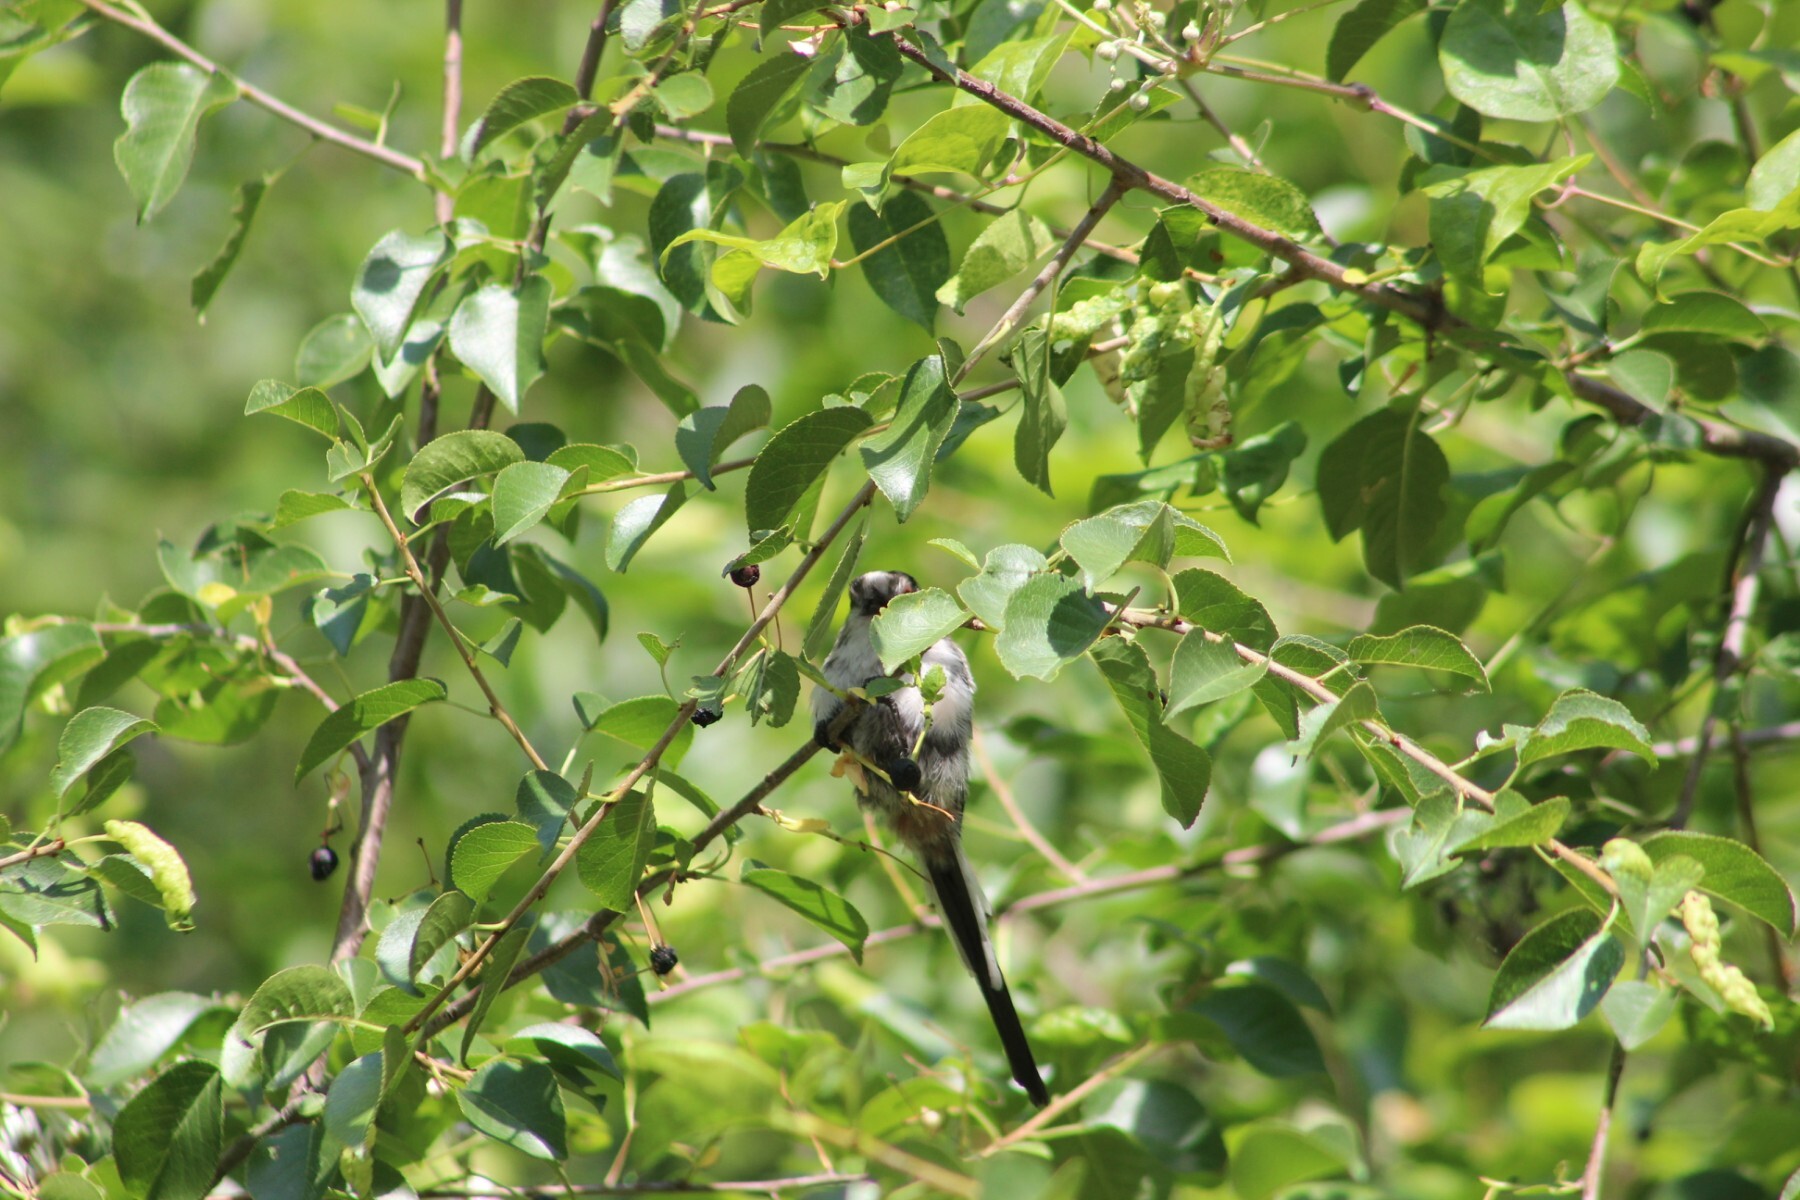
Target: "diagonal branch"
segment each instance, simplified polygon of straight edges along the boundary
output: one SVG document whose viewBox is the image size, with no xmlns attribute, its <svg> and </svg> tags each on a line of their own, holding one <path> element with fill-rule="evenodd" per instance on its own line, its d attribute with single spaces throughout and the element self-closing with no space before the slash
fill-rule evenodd
<svg viewBox="0 0 1800 1200">
<path fill-rule="evenodd" d="M 954 66 L 947 69 L 918 46 L 896 33 L 886 35 L 904 57 L 924 68 L 933 78 L 949 83 L 1106 169 L 1127 189 L 1144 191 L 1168 201 L 1198 209 L 1218 230 L 1253 246 L 1288 264 L 1295 282 L 1315 280 L 1339 291 L 1348 292 L 1480 354 L 1492 355 L 1496 349 L 1494 334 L 1474 326 L 1447 310 L 1438 298 L 1416 294 L 1391 284 L 1349 276 L 1345 267 L 1304 248 L 1286 236 L 1256 224 L 1147 169 L 1083 133 L 1047 115 L 1018 98 Z M 1800 447 L 1781 438 L 1707 418 L 1692 417 L 1702 430 L 1702 445 L 1712 455 L 1756 459 L 1785 474 L 1800 464 Z M 1638 426 L 1658 414 L 1622 390 L 1570 370 L 1564 373 L 1568 385 L 1577 396 L 1606 410 L 1623 425 Z"/>
<path fill-rule="evenodd" d="M 141 34 L 211 75 L 223 76 L 232 83 L 240 96 L 278 117 L 306 130 L 318 138 L 380 162 L 423 182 L 428 179 L 423 161 L 384 145 L 355 136 L 291 106 L 257 86 L 239 78 L 151 19 L 125 12 L 99 0 L 77 0 L 86 8 L 102 18 Z"/>
</svg>

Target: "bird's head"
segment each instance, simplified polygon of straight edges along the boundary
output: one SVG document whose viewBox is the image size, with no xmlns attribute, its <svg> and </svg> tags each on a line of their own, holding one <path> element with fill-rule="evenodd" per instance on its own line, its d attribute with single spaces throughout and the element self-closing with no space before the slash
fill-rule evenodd
<svg viewBox="0 0 1800 1200">
<path fill-rule="evenodd" d="M 916 580 L 906 573 L 894 571 L 873 571 L 861 575 L 852 582 L 850 590 L 852 611 L 867 617 L 872 617 L 881 611 L 895 596 L 918 591 L 919 586 Z"/>
</svg>

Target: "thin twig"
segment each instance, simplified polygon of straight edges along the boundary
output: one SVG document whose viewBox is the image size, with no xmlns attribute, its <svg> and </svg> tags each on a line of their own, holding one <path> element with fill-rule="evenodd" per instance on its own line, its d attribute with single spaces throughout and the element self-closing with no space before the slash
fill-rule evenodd
<svg viewBox="0 0 1800 1200">
<path fill-rule="evenodd" d="M 0 859 L 0 870 L 37 858 L 60 854 L 67 846 L 63 838 L 58 837 Z"/>
<path fill-rule="evenodd" d="M 1025 840 L 1066 878 L 1078 884 L 1088 883 L 1087 875 L 1064 856 L 1036 828 L 1019 808 L 1009 786 L 995 769 L 988 753 L 981 733 L 978 729 L 973 732 L 972 747 L 974 758 L 996 799 Z"/>
<path fill-rule="evenodd" d="M 1599 1112 L 1587 1162 L 1581 1181 L 1581 1200 L 1600 1200 L 1608 1139 L 1614 1113 L 1619 1086 L 1627 1055 L 1623 1045 L 1616 1041 L 1612 1044 L 1603 1103 Z"/>
<path fill-rule="evenodd" d="M 1123 1053 L 1067 1091 L 1054 1096 L 1048 1103 L 1011 1131 L 983 1147 L 978 1156 L 989 1157 L 1028 1137 L 1035 1135 L 1064 1113 L 1072 1109 L 1105 1084 L 1129 1071 L 1164 1045 L 1152 1040 Z"/>
<path fill-rule="evenodd" d="M 615 4 L 615 0 L 603 0 L 595 17 L 592 22 L 575 77 L 575 89 L 584 102 L 591 99 L 598 70 L 608 40 L 608 26 Z"/>
<path fill-rule="evenodd" d="M 820 1173 L 812 1175 L 771 1179 L 709 1182 L 689 1181 L 641 1181 L 633 1183 L 541 1185 L 522 1187 L 509 1186 L 499 1192 L 492 1186 L 481 1188 L 442 1187 L 423 1189 L 417 1193 L 421 1200 L 458 1200 L 464 1198 L 475 1200 L 502 1195 L 511 1200 L 554 1200 L 559 1197 L 704 1194 L 717 1193 L 743 1193 L 775 1195 L 785 1192 L 872 1182 L 872 1177 L 865 1174 Z"/>
<path fill-rule="evenodd" d="M 1727 560 L 1727 587 L 1730 597 L 1725 624 L 1715 651 L 1709 702 L 1678 800 L 1669 820 L 1669 828 L 1682 829 L 1690 817 L 1698 795 L 1702 774 L 1722 708 L 1732 693 L 1732 681 L 1743 668 L 1745 645 L 1760 586 L 1760 577 L 1781 477 L 1773 471 L 1766 471 L 1739 526 L 1739 535 Z"/>
<path fill-rule="evenodd" d="M 89 10 L 109 21 L 130 29 L 154 41 L 211 75 L 223 76 L 232 83 L 241 97 L 323 140 L 395 168 L 423 182 L 427 177 L 424 162 L 382 144 L 364 139 L 337 128 L 286 103 L 262 89 L 239 78 L 183 41 L 153 20 L 127 13 L 99 0 L 78 0 Z"/>
</svg>

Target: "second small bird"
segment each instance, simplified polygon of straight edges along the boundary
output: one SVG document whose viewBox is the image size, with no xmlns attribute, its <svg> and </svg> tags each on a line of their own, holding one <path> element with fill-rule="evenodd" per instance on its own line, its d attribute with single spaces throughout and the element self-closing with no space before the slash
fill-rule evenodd
<svg viewBox="0 0 1800 1200">
<path fill-rule="evenodd" d="M 962 848 L 960 830 L 967 792 L 974 684 L 964 653 L 946 636 L 922 654 L 923 670 L 941 669 L 945 684 L 926 725 L 926 706 L 918 686 L 903 687 L 867 705 L 845 729 L 842 741 L 889 778 L 864 771 L 860 797 L 917 856 L 934 891 L 941 918 L 988 1006 L 1015 1079 L 1037 1106 L 1047 1104 L 1048 1094 L 997 961 L 988 928 L 990 908 Z M 876 571 L 859 576 L 850 587 L 850 613 L 822 668 L 826 678 L 840 690 L 862 687 L 884 675 L 871 635 L 870 623 L 895 596 L 919 590 L 916 581 L 906 573 Z M 811 701 L 817 739 L 828 749 L 839 748 L 829 729 L 845 702 L 829 690 L 817 688 Z"/>
</svg>

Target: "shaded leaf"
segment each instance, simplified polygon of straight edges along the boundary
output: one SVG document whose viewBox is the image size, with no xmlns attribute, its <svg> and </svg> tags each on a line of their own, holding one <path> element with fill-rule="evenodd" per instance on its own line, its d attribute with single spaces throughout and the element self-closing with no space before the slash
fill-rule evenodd
<svg viewBox="0 0 1800 1200">
<path fill-rule="evenodd" d="M 774 898 L 835 938 L 848 948 L 854 960 L 861 964 L 863 947 L 869 932 L 866 921 L 848 901 L 811 880 L 767 867 L 753 866 L 747 863 L 742 873 L 742 881 Z"/>
<path fill-rule="evenodd" d="M 874 422 L 866 412 L 853 406 L 812 411 L 779 430 L 763 447 L 751 469 L 745 491 L 745 519 L 751 535 L 785 526 L 802 498 L 841 451 Z"/>
<path fill-rule="evenodd" d="M 1585 907 L 1562 912 L 1527 933 L 1504 959 L 1493 983 L 1484 1024 L 1491 1028 L 1555 1030 L 1573 1026 L 1599 1003 L 1624 963 L 1625 953 L 1617 938 L 1602 929 L 1600 916 Z"/>
<path fill-rule="evenodd" d="M 871 622 L 870 634 L 883 671 L 891 673 L 912 657 L 922 653 L 939 640 L 962 626 L 968 620 L 968 614 L 959 601 L 948 592 L 937 588 L 927 588 L 895 597 Z"/>
<path fill-rule="evenodd" d="M 447 691 L 442 683 L 428 679 L 413 679 L 399 681 L 373 689 L 349 700 L 325 718 L 315 730 L 301 756 L 296 771 L 296 781 L 362 736 L 426 703 L 446 699 Z"/>
<path fill-rule="evenodd" d="M 126 85 L 120 105 L 128 128 L 115 142 L 114 158 L 134 198 L 140 225 L 161 210 L 178 191 L 191 165 L 198 124 L 206 115 L 237 98 L 237 86 L 222 72 L 209 74 L 188 63 L 158 62 L 141 68 Z"/>
<path fill-rule="evenodd" d="M 630 911 L 635 893 L 656 836 L 654 807 L 648 795 L 639 791 L 632 791 L 615 803 L 577 853 L 577 867 L 581 882 L 597 897 L 601 907 L 619 913 Z"/>
<path fill-rule="evenodd" d="M 565 1115 L 554 1072 L 541 1062 L 516 1062 L 498 1057 L 485 1064 L 468 1084 L 456 1092 L 458 1105 L 472 1126 L 485 1135 L 535 1158 L 559 1162 L 568 1156 Z"/>
</svg>

